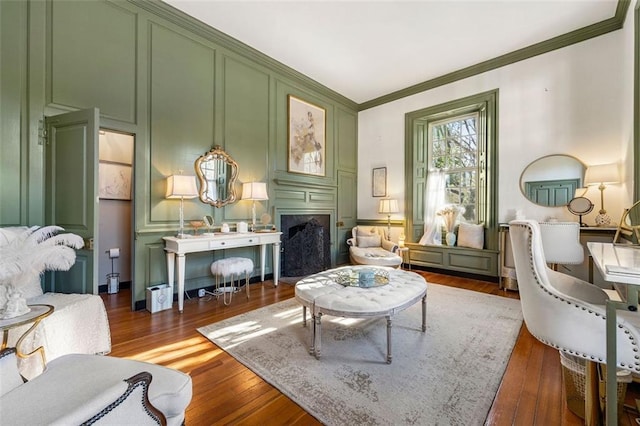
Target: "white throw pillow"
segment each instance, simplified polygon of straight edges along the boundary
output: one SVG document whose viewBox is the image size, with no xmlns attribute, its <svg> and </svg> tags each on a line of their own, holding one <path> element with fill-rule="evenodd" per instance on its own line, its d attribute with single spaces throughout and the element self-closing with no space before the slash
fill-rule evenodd
<svg viewBox="0 0 640 426">
<path fill-rule="evenodd" d="M 359 236 L 357 237 L 358 247 L 363 248 L 376 247 L 380 247 L 381 245 L 381 236 L 378 234 L 373 234 L 369 236 Z"/>
<path fill-rule="evenodd" d="M 466 247 L 470 248 L 483 249 L 484 245 L 484 226 L 480 224 L 477 225 L 473 224 L 464 223 L 460 223 L 458 230 L 457 245 L 460 247 Z"/>
</svg>

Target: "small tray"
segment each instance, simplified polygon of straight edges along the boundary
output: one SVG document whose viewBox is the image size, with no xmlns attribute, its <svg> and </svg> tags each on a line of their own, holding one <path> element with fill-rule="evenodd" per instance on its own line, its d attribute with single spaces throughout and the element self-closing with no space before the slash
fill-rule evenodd
<svg viewBox="0 0 640 426">
<path fill-rule="evenodd" d="M 337 272 L 336 282 L 346 287 L 348 286 L 355 287 L 368 288 L 379 287 L 385 285 L 389 283 L 389 275 L 388 271 L 382 270 L 374 270 L 373 281 L 371 285 L 365 286 L 361 286 L 359 278 L 359 272 L 364 271 L 364 268 L 359 270 L 348 270 Z"/>
</svg>

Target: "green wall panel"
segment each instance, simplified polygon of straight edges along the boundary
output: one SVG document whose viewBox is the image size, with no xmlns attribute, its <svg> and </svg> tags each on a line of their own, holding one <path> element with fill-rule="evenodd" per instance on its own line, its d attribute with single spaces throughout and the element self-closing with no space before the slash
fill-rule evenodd
<svg viewBox="0 0 640 426">
<path fill-rule="evenodd" d="M 339 108 L 336 110 L 337 132 L 337 149 L 336 147 L 337 157 L 336 161 L 338 169 L 357 172 L 357 115 L 352 112 Z"/>
<path fill-rule="evenodd" d="M 172 200 L 165 200 L 165 181 L 167 176 L 178 173 L 182 170 L 184 174 L 195 175 L 194 164 L 197 158 L 211 148 L 214 138 L 214 104 L 215 50 L 199 41 L 159 25 L 152 25 L 150 37 L 150 79 L 149 83 L 150 115 L 150 181 L 159 183 L 151 197 L 151 222 L 177 220 L 176 202 Z M 201 217 L 200 206 L 193 201 L 185 202 L 185 218 Z"/>
<path fill-rule="evenodd" d="M 48 56 L 49 66 L 47 98 L 48 104 L 79 109 L 94 107 L 98 107 L 104 116 L 132 123 L 136 120 L 136 14 L 115 3 L 104 1 L 50 1 L 49 30 L 50 34 Z"/>
<path fill-rule="evenodd" d="M 23 212 L 24 201 L 23 192 L 24 184 L 22 171 L 26 168 L 26 161 L 23 155 L 23 151 L 20 137 L 21 133 L 21 114 L 23 105 L 21 100 L 26 90 L 24 73 L 26 68 L 26 3 L 12 1 L 1 1 L 0 6 L 0 182 L 0 226 L 17 225 L 24 221 Z"/>
</svg>

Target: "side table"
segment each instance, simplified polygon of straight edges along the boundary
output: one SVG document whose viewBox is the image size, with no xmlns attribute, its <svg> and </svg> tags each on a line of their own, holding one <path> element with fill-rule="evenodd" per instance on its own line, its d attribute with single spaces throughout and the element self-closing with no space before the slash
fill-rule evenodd
<svg viewBox="0 0 640 426">
<path fill-rule="evenodd" d="M 407 268 L 410 272 L 411 270 L 410 255 L 410 251 L 409 247 L 404 246 L 406 247 L 398 247 L 398 249 L 397 250 L 402 259 L 402 262 L 401 267 L 404 267 L 405 263 L 407 266 L 406 270 Z"/>
<path fill-rule="evenodd" d="M 43 346 L 41 346 L 28 353 L 24 353 L 19 349 L 24 339 L 37 327 L 41 320 L 53 313 L 54 309 L 53 305 L 39 304 L 35 304 L 33 305 L 28 305 L 31 309 L 31 311 L 25 314 L 12 318 L 0 320 L 0 329 L 3 333 L 2 343 L 0 349 L 5 349 L 7 345 L 8 341 L 9 330 L 31 323 L 34 323 L 29 329 L 20 336 L 16 343 L 16 355 L 21 358 L 26 358 L 33 355 L 34 353 L 39 352 L 43 363 L 43 368 L 46 364 L 46 359 Z"/>
</svg>

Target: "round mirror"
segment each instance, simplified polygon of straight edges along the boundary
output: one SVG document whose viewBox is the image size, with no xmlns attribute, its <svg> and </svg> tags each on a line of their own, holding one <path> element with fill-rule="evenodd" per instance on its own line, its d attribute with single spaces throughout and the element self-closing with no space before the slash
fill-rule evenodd
<svg viewBox="0 0 640 426">
<path fill-rule="evenodd" d="M 575 196 L 576 189 L 583 187 L 584 175 L 586 168 L 582 162 L 573 156 L 561 154 L 556 154 L 539 158 L 528 165 L 523 172 L 520 179 L 520 188 L 523 194 L 527 199 L 536 204 L 549 207 L 566 206 Z"/>
<path fill-rule="evenodd" d="M 581 227 L 586 225 L 582 221 L 582 216 L 588 214 L 593 210 L 594 204 L 588 199 L 584 197 L 575 197 L 568 203 L 567 207 L 570 212 L 575 215 L 579 215 L 579 222 Z"/>
<path fill-rule="evenodd" d="M 238 173 L 238 165 L 227 153 L 218 146 L 216 146 L 207 153 L 199 157 L 195 163 L 195 169 L 200 181 L 200 186 L 199 195 L 202 202 L 210 204 L 216 207 L 221 207 L 236 201 L 235 183 Z"/>
</svg>

